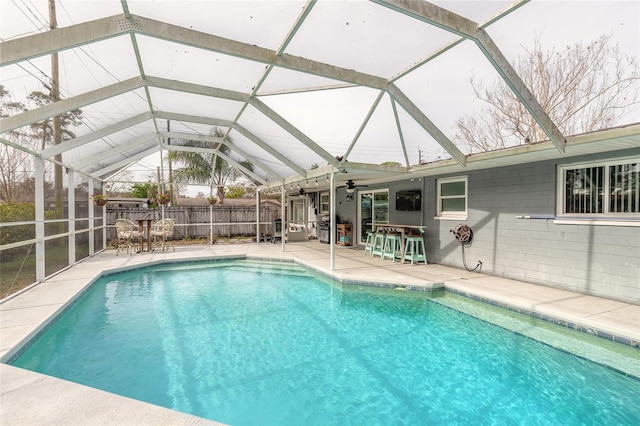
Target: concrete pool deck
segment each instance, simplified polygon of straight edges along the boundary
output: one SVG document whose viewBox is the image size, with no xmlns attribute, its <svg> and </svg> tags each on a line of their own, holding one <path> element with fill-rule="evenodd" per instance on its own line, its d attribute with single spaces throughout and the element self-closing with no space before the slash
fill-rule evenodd
<svg viewBox="0 0 640 426">
<path fill-rule="evenodd" d="M 405 287 L 445 288 L 452 291 L 539 316 L 550 317 L 591 331 L 622 337 L 637 346 L 640 341 L 640 306 L 487 275 L 439 265 L 413 265 L 396 263 L 364 255 L 362 250 L 346 247 L 336 247 L 335 270 L 330 272 L 329 245 L 312 242 L 288 243 L 283 253 L 281 244 L 264 243 L 177 247 L 175 252 L 116 256 L 114 250 L 107 250 L 68 269 L 0 304 L 0 357 L 4 363 L 29 339 L 40 331 L 50 318 L 65 308 L 73 298 L 106 271 L 118 270 L 155 262 L 233 256 L 246 256 L 252 258 L 294 260 L 342 282 L 359 281 Z M 214 422 L 0 363 L 0 425 L 31 424 L 63 424 L 67 425 L 106 424 L 185 424 L 194 425 L 219 424 Z"/>
</svg>

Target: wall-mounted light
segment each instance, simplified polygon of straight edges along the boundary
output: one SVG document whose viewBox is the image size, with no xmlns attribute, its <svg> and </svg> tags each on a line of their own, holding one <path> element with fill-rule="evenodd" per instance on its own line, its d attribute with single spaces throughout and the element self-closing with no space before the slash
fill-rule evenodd
<svg viewBox="0 0 640 426">
<path fill-rule="evenodd" d="M 346 190 L 347 193 L 352 194 L 355 192 L 355 188 L 347 187 Z"/>
</svg>

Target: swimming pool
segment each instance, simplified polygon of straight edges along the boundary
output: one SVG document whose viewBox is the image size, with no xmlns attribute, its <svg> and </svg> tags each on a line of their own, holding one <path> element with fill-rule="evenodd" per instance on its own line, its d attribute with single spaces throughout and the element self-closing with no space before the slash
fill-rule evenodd
<svg viewBox="0 0 640 426">
<path fill-rule="evenodd" d="M 637 424 L 640 419 L 637 397 L 640 391 L 639 380 L 472 317 L 482 304 L 449 293 L 432 294 L 334 284 L 292 265 L 225 261 L 158 266 L 110 275 L 98 281 L 11 364 L 218 421 L 235 424 L 423 424 L 428 423 Z M 517 313 L 505 313 L 502 320 L 512 324 L 519 321 Z M 536 330 L 532 317 L 522 321 Z M 469 316 L 450 308 L 469 310 Z"/>
</svg>

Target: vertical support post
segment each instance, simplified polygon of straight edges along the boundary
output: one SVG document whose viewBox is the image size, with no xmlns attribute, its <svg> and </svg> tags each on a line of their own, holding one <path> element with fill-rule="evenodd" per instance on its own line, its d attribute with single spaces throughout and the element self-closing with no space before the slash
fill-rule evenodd
<svg viewBox="0 0 640 426">
<path fill-rule="evenodd" d="M 107 242 L 107 226 L 106 209 L 106 205 L 102 207 L 102 233 L 103 235 L 102 240 L 103 250 L 106 250 Z M 101 189 L 104 190 L 104 182 L 102 182 Z M 114 220 L 118 218 L 116 216 Z M 117 239 L 117 234 L 116 237 Z"/>
<path fill-rule="evenodd" d="M 88 213 L 89 225 L 88 223 L 89 233 L 89 256 L 92 257 L 95 253 L 95 231 L 94 229 L 95 225 L 94 214 L 94 210 L 91 197 L 94 191 L 93 178 L 88 178 L 88 192 L 87 197 Z"/>
<path fill-rule="evenodd" d="M 330 270 L 333 271 L 335 270 L 335 247 L 336 219 L 336 211 L 335 194 L 336 190 L 335 183 L 335 171 L 330 174 L 330 220 L 329 240 L 330 246 Z"/>
<path fill-rule="evenodd" d="M 256 242 L 259 243 L 261 239 L 260 224 L 261 209 L 260 208 L 260 191 L 256 189 Z"/>
<path fill-rule="evenodd" d="M 209 208 L 210 224 L 210 244 L 212 245 L 214 244 L 213 229 L 213 205 L 211 204 L 209 204 Z"/>
<path fill-rule="evenodd" d="M 284 253 L 285 249 L 285 227 L 286 223 L 285 210 L 285 189 L 284 182 L 281 186 L 281 249 Z"/>
<path fill-rule="evenodd" d="M 36 260 L 36 282 L 44 282 L 45 276 L 45 243 L 44 238 L 45 234 L 44 229 L 44 161 L 40 158 L 34 158 L 35 186 L 35 198 L 34 202 L 35 206 L 35 234 L 36 242 L 35 246 Z"/>
<path fill-rule="evenodd" d="M 68 264 L 71 266 L 76 264 L 76 226 L 75 218 L 76 220 L 75 211 L 75 174 L 73 168 L 68 168 L 67 173 L 68 187 L 67 189 L 68 193 L 67 197 L 68 221 L 68 244 L 69 248 L 68 253 Z"/>
</svg>

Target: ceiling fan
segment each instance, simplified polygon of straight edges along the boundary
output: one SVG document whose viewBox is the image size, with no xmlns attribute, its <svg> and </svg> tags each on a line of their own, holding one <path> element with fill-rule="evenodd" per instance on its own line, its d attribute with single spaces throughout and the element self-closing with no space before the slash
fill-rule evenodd
<svg viewBox="0 0 640 426">
<path fill-rule="evenodd" d="M 357 187 L 367 187 L 367 185 L 356 185 L 354 181 L 352 179 L 348 179 L 346 183 L 346 189 L 347 193 L 351 194 L 354 193 Z"/>
</svg>

